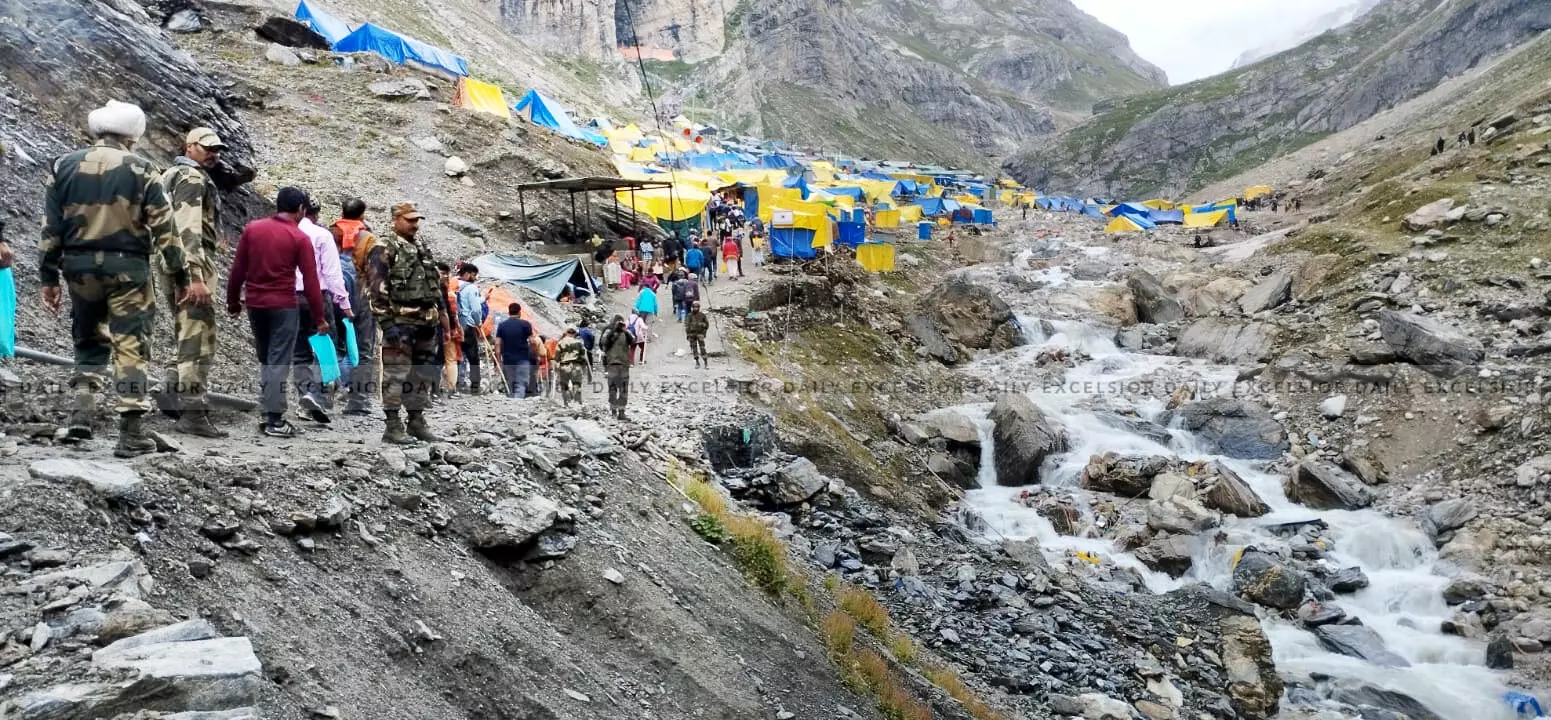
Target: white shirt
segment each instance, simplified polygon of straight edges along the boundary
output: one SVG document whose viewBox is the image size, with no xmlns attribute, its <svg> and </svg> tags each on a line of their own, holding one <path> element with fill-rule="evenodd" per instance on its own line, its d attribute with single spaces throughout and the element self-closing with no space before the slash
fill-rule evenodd
<svg viewBox="0 0 1551 720">
<path fill-rule="evenodd" d="M 349 297 L 346 291 L 338 252 L 331 233 L 304 216 L 297 225 L 311 242 L 315 257 L 318 278 L 323 291 L 332 296 L 335 303 L 341 310 L 351 310 Z M 302 275 L 299 269 L 296 274 L 296 291 L 303 292 L 303 285 Z"/>
</svg>

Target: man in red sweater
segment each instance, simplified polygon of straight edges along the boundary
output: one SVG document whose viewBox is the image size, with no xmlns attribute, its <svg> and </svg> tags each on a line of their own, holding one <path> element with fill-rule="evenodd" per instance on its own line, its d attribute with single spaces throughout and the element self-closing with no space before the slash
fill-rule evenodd
<svg viewBox="0 0 1551 720">
<path fill-rule="evenodd" d="M 322 296 L 311 242 L 298 226 L 307 198 L 306 192 L 288 186 L 277 193 L 277 215 L 249 222 L 240 236 L 227 285 L 227 308 L 232 317 L 238 315 L 246 304 L 258 359 L 261 364 L 260 402 L 265 417 L 261 432 L 274 437 L 293 437 L 297 429 L 284 419 L 286 400 L 286 384 L 292 368 L 292 352 L 300 325 L 295 279 L 299 270 L 303 280 L 303 292 L 317 333 L 327 334 L 329 328 L 323 313 Z"/>
</svg>

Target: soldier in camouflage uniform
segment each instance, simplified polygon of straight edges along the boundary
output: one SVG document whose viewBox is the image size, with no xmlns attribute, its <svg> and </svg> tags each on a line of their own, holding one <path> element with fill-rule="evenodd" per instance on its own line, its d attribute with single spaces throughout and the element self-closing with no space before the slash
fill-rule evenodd
<svg viewBox="0 0 1551 720">
<path fill-rule="evenodd" d="M 143 416 L 151 407 L 147 395 L 147 362 L 154 301 L 149 256 L 159 254 L 180 294 L 180 304 L 209 303 L 209 292 L 202 281 L 189 278 L 180 240 L 171 219 L 172 212 L 153 163 L 130 150 L 146 129 L 144 113 L 136 106 L 113 102 L 89 115 L 88 128 L 97 141 L 91 146 L 54 160 L 45 199 L 45 225 L 39 245 L 43 302 L 54 313 L 61 309 L 61 276 L 69 288 L 77 374 L 70 381 L 76 397 L 70 423 L 72 436 L 90 438 L 96 392 L 104 386 L 110 359 L 116 375 L 120 432 L 115 454 L 124 458 L 154 451 L 157 444 L 143 431 Z"/>
<path fill-rule="evenodd" d="M 432 389 L 442 371 L 442 360 L 438 352 L 438 341 L 450 336 L 450 319 L 446 310 L 445 293 L 433 255 L 417 237 L 422 216 L 413 203 L 403 202 L 392 206 L 393 232 L 379 239 L 367 254 L 363 269 L 369 306 L 382 332 L 379 350 L 383 368 L 382 401 L 387 422 L 382 442 L 400 444 L 441 441 L 425 421 L 424 410 L 429 406 Z M 407 424 L 400 416 L 401 407 L 408 415 Z"/>
<path fill-rule="evenodd" d="M 565 332 L 556 349 L 555 363 L 557 367 L 557 381 L 560 388 L 563 405 L 568 405 L 573 401 L 581 405 L 582 399 L 581 390 L 583 377 L 586 373 L 588 360 L 586 348 L 576 327 L 569 327 Z"/>
<path fill-rule="evenodd" d="M 173 220 L 183 247 L 189 275 L 211 285 L 215 276 L 215 257 L 220 251 L 218 228 L 219 194 L 205 169 L 215 166 L 225 145 L 213 130 L 201 127 L 188 132 L 185 141 L 185 151 L 160 178 L 173 209 Z M 166 373 L 159 399 L 164 411 L 180 416 L 176 429 L 182 432 L 210 438 L 223 438 L 228 434 L 210 423 L 205 393 L 210 369 L 216 350 L 216 314 L 212 303 L 178 304 L 171 276 L 159 259 L 156 263 L 159 283 L 174 321 L 174 337 L 176 341 L 176 363 Z"/>
</svg>

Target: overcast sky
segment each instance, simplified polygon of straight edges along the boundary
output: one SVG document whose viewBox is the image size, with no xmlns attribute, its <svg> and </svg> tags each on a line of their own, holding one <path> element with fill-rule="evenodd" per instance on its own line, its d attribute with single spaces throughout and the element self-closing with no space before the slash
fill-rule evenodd
<svg viewBox="0 0 1551 720">
<path fill-rule="evenodd" d="M 1274 43 L 1326 12 L 1352 4 L 1354 0 L 1072 0 L 1080 8 L 1129 37 L 1131 46 L 1139 55 L 1165 70 L 1172 84 L 1178 84 L 1226 71 L 1242 52 Z"/>
</svg>

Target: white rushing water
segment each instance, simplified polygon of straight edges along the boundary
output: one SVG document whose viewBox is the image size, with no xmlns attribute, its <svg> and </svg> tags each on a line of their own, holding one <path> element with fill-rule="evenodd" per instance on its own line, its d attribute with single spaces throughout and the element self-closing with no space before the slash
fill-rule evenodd
<svg viewBox="0 0 1551 720">
<path fill-rule="evenodd" d="M 1407 668 L 1387 668 L 1325 650 L 1307 630 L 1265 613 L 1263 624 L 1273 646 L 1276 665 L 1286 679 L 1306 679 L 1311 672 L 1404 693 L 1448 720 L 1512 720 L 1516 716 L 1502 699 L 1507 689 L 1500 676 L 1484 667 L 1485 644 L 1443 634 L 1439 626 L 1452 615 L 1441 595 L 1449 580 L 1436 571 L 1438 554 L 1425 534 L 1412 523 L 1372 511 L 1318 511 L 1287 500 L 1280 476 L 1265 471 L 1266 464 L 1220 457 L 1204 452 L 1185 431 L 1171 430 L 1167 442 L 1107 424 L 1098 412 L 1128 412 L 1150 421 L 1162 414 L 1167 393 L 1136 393 L 1137 384 L 1160 376 L 1196 382 L 1198 389 L 1230 391 L 1237 370 L 1186 359 L 1125 352 L 1114 343 L 1114 329 L 1077 320 L 1045 320 L 1024 316 L 1020 320 L 1032 343 L 981 363 L 979 369 L 989 374 L 1059 348 L 1086 358 L 1066 372 L 1053 393 L 1049 384 L 1028 394 L 1039 407 L 1067 430 L 1069 451 L 1046 460 L 1042 483 L 1076 494 L 1079 475 L 1092 455 L 1113 452 L 1122 455 L 1165 455 L 1191 461 L 1219 461 L 1238 473 L 1272 510 L 1266 517 L 1246 519 L 1224 516 L 1221 544 L 1201 535 L 1191 571 L 1179 580 L 1151 570 L 1107 539 L 1062 536 L 1035 510 L 1018 502 L 1025 489 L 995 485 L 988 405 L 964 406 L 961 410 L 976 422 L 982 440 L 981 489 L 968 493 L 964 505 L 982 517 L 993 539 L 1035 539 L 1052 555 L 1090 554 L 1105 563 L 1137 572 L 1150 590 L 1161 593 L 1196 581 L 1231 590 L 1231 562 L 1235 551 L 1251 544 L 1264 548 L 1286 547 L 1287 541 L 1269 531 L 1275 524 L 1321 520 L 1329 527 L 1323 534 L 1335 544 L 1327 556 L 1331 569 L 1359 566 L 1371 584 L 1355 594 L 1340 595 L 1333 603 L 1381 636 L 1390 650 L 1412 664 Z M 1050 290 L 1078 284 L 1060 265 L 1030 273 Z"/>
</svg>

